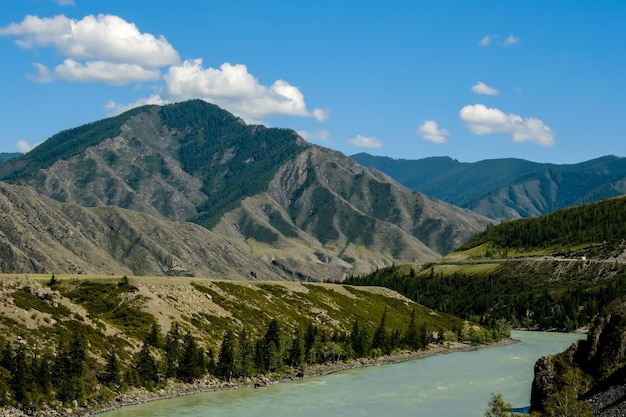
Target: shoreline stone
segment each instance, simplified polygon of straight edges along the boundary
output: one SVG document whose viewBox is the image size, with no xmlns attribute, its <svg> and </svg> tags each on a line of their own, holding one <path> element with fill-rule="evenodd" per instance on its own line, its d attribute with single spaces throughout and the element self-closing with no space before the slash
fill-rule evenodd
<svg viewBox="0 0 626 417">
<path fill-rule="evenodd" d="M 169 380 L 166 387 L 153 391 L 137 388 L 133 388 L 117 397 L 108 403 L 90 407 L 77 407 L 73 409 L 53 409 L 49 407 L 34 415 L 40 417 L 80 416 L 87 417 L 128 406 L 208 392 L 228 390 L 250 387 L 261 388 L 270 385 L 304 379 L 319 377 L 351 369 L 400 363 L 449 353 L 473 351 L 478 349 L 510 345 L 518 341 L 510 338 L 493 343 L 480 345 L 472 345 L 460 343 L 453 343 L 445 345 L 431 345 L 428 350 L 414 351 L 407 351 L 375 358 L 362 358 L 307 366 L 304 370 L 298 369 L 291 369 L 287 372 L 268 375 L 259 375 L 231 381 L 223 381 L 210 374 L 192 383 L 185 383 L 173 380 Z M 0 409 L 0 417 L 26 417 L 30 415 L 13 407 Z"/>
</svg>

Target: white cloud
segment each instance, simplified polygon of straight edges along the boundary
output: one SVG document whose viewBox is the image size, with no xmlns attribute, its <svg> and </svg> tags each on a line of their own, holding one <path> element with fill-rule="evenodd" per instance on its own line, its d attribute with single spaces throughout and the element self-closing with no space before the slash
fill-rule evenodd
<svg viewBox="0 0 626 417">
<path fill-rule="evenodd" d="M 255 122 L 267 118 L 279 116 L 295 116 L 312 117 L 319 121 L 326 120 L 326 111 L 319 109 L 311 111 L 307 110 L 303 95 L 298 88 L 283 80 L 278 80 L 269 86 L 262 85 L 253 75 L 249 73 L 246 66 L 241 64 L 232 65 L 228 63 L 222 64 L 219 69 L 213 68 L 203 68 L 201 59 L 185 60 L 181 65 L 171 66 L 164 77 L 166 85 L 163 92 L 166 98 L 171 101 L 179 101 L 195 98 L 200 98 L 224 108 L 249 122 Z"/>
<path fill-rule="evenodd" d="M 426 120 L 422 125 L 418 127 L 417 132 L 420 136 L 426 140 L 436 143 L 444 143 L 447 141 L 446 136 L 450 136 L 450 132 L 446 129 L 440 128 L 436 122 L 431 120 Z"/>
<path fill-rule="evenodd" d="M 53 47 L 65 60 L 54 67 L 43 63 L 34 63 L 38 72 L 30 77 L 37 82 L 49 82 L 60 80 L 88 83 L 94 82 L 121 85 L 131 83 L 159 81 L 160 85 L 157 94 L 127 105 L 110 102 L 105 106 L 108 114 L 117 113 L 144 104 L 162 104 L 200 98 L 224 108 L 251 123 L 258 123 L 267 118 L 282 116 L 310 117 L 320 121 L 326 120 L 328 111 L 321 109 L 308 110 L 303 95 L 299 88 L 279 79 L 269 85 L 263 85 L 250 73 L 245 65 L 225 63 L 219 68 L 203 68 L 201 59 L 186 60 L 182 63 L 177 52 L 163 36 L 157 37 L 148 33 L 141 33 L 135 25 L 117 16 L 100 14 L 87 16 L 80 20 L 71 19 L 63 15 L 47 18 L 27 15 L 22 22 L 0 27 L 0 36 L 14 36 L 18 45 L 24 49 Z M 168 67 L 165 75 L 161 75 L 161 67 Z"/>
<path fill-rule="evenodd" d="M 155 81 L 161 79 L 161 72 L 157 69 L 148 69 L 136 64 L 119 64 L 102 61 L 91 61 L 84 64 L 75 61 L 71 59 L 66 59 L 63 63 L 59 65 L 52 71 L 45 66 L 39 63 L 34 64 L 38 70 L 38 74 L 32 78 L 36 81 L 41 82 L 51 82 L 57 79 L 83 83 L 98 82 L 115 85 L 122 85 L 130 83 L 146 81 Z"/>
<path fill-rule="evenodd" d="M 485 35 L 478 43 L 479 45 L 484 47 L 489 46 L 492 40 L 492 37 L 488 35 Z"/>
<path fill-rule="evenodd" d="M 331 142 L 331 136 L 329 131 L 323 129 L 315 132 L 301 131 L 297 131 L 298 134 L 307 141 L 312 140 L 329 143 Z"/>
<path fill-rule="evenodd" d="M 37 146 L 38 146 L 38 144 L 34 145 L 30 145 L 27 141 L 23 140 L 19 140 L 15 145 L 19 152 L 26 153 L 28 152 Z"/>
<path fill-rule="evenodd" d="M 518 38 L 512 35 L 509 35 L 505 40 L 502 45 L 504 47 L 506 47 L 514 45 L 519 44 L 520 40 L 520 38 Z"/>
<path fill-rule="evenodd" d="M 52 0 L 56 3 L 63 6 L 74 6 L 76 5 L 75 0 Z"/>
<path fill-rule="evenodd" d="M 489 108 L 481 104 L 463 106 L 460 112 L 460 117 L 474 134 L 481 135 L 500 133 L 510 134 L 515 142 L 523 142 L 528 141 L 533 142 L 542 146 L 550 146 L 554 145 L 554 134 L 551 129 L 540 120 L 532 117 L 524 118 L 515 114 L 506 114 L 499 109 Z"/>
<path fill-rule="evenodd" d="M 471 87 L 471 88 L 474 93 L 485 95 L 499 95 L 499 90 L 498 90 L 487 85 L 479 81 L 478 83 Z"/>
<path fill-rule="evenodd" d="M 126 105 L 122 105 L 115 102 L 111 99 L 105 106 L 105 113 L 110 117 L 118 115 L 124 112 L 134 108 L 146 105 L 162 105 L 169 104 L 169 101 L 162 99 L 158 94 L 147 98 L 143 98 L 133 103 Z"/>
<path fill-rule="evenodd" d="M 0 29 L 0 35 L 15 36 L 19 38 L 16 42 L 20 47 L 27 49 L 39 47 L 54 47 L 64 56 L 75 59 L 100 60 L 115 63 L 135 64 L 153 68 L 180 63 L 179 55 L 163 36 L 157 38 L 152 34 L 140 32 L 134 23 L 130 23 L 119 17 L 111 15 L 100 14 L 96 16 L 89 15 L 80 20 L 70 19 L 63 15 L 59 15 L 51 18 L 40 18 L 36 16 L 29 15 L 19 24 L 14 23 Z"/>
<path fill-rule="evenodd" d="M 357 135 L 356 137 L 348 140 L 350 144 L 360 147 L 373 148 L 378 148 L 382 147 L 382 141 L 374 137 L 365 137 L 361 135 Z"/>
</svg>

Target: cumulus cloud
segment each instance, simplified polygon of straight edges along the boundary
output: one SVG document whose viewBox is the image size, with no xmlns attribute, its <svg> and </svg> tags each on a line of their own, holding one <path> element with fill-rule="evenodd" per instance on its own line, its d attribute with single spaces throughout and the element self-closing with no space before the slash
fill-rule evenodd
<svg viewBox="0 0 626 417">
<path fill-rule="evenodd" d="M 135 82 L 150 81 L 155 81 L 161 79 L 161 72 L 157 69 L 149 69 L 136 64 L 119 64 L 102 61 L 93 61 L 83 64 L 67 58 L 63 63 L 59 65 L 52 71 L 42 64 L 38 63 L 35 64 L 38 71 L 37 75 L 32 77 L 35 81 L 42 82 L 51 82 L 57 79 L 61 79 L 70 81 L 87 83 L 92 82 L 98 82 L 115 85 L 121 85 Z"/>
<path fill-rule="evenodd" d="M 436 143 L 444 143 L 448 140 L 445 138 L 451 134 L 447 129 L 440 128 L 436 122 L 431 120 L 426 120 L 422 125 L 418 127 L 417 132 L 423 139 Z"/>
<path fill-rule="evenodd" d="M 39 63 L 35 64 L 39 73 L 32 78 L 38 81 L 48 82 L 57 79 L 81 82 L 103 82 L 111 84 L 125 84 L 130 82 L 153 81 L 161 76 L 157 68 L 180 63 L 180 58 L 177 52 L 163 36 L 157 37 L 148 33 L 141 33 L 135 25 L 117 16 L 100 14 L 96 16 L 90 15 L 80 20 L 71 19 L 63 15 L 47 18 L 28 16 L 20 23 L 15 23 L 0 28 L 0 36 L 17 36 L 16 43 L 23 49 L 51 47 L 67 59 L 53 70 Z"/>
<path fill-rule="evenodd" d="M 554 134 L 551 129 L 540 120 L 532 117 L 524 118 L 515 114 L 506 114 L 499 109 L 489 108 L 481 104 L 463 106 L 460 112 L 460 117 L 474 134 L 481 135 L 500 133 L 510 134 L 515 142 L 522 142 L 529 141 L 544 146 L 550 146 L 554 145 Z"/>
<path fill-rule="evenodd" d="M 19 152 L 26 153 L 28 152 L 37 146 L 39 144 L 33 145 L 29 144 L 28 142 L 24 140 L 19 140 L 15 145 Z"/>
<path fill-rule="evenodd" d="M 27 49 L 38 47 L 54 47 L 64 56 L 75 59 L 94 59 L 117 63 L 132 63 L 148 67 L 158 67 L 179 63 L 180 59 L 176 51 L 163 36 L 157 37 L 148 33 L 141 33 L 134 23 L 130 23 L 117 16 L 100 14 L 97 16 L 89 15 L 80 20 L 70 19 L 63 15 L 59 15 L 51 18 L 40 18 L 36 16 L 29 15 L 19 24 L 14 23 L 0 29 L 0 35 L 15 36 L 19 38 L 16 42 L 20 47 Z"/>
<path fill-rule="evenodd" d="M 520 40 L 519 38 L 512 35 L 509 35 L 504 41 L 502 45 L 504 47 L 506 47 L 514 45 L 519 44 Z"/>
<path fill-rule="evenodd" d="M 310 141 L 308 140 L 313 140 L 330 143 L 331 142 L 330 138 L 331 136 L 329 131 L 323 129 L 315 132 L 301 131 L 297 131 L 298 134 L 304 139 Z"/>
<path fill-rule="evenodd" d="M 479 81 L 473 86 L 471 88 L 474 93 L 485 95 L 499 95 L 499 90 L 498 90 L 487 85 Z"/>
<path fill-rule="evenodd" d="M 201 59 L 185 60 L 182 65 L 172 66 L 165 75 L 165 87 L 163 93 L 169 101 L 179 101 L 195 98 L 200 98 L 224 108 L 249 122 L 254 122 L 275 116 L 297 116 L 312 117 L 319 121 L 325 121 L 326 113 L 323 109 L 307 110 L 304 96 L 298 88 L 283 80 L 278 80 L 269 86 L 263 85 L 250 73 L 245 65 L 225 63 L 218 68 L 203 68 Z"/>
<path fill-rule="evenodd" d="M 492 37 L 488 35 L 485 35 L 478 43 L 479 45 L 484 47 L 489 46 L 492 40 Z"/>
<path fill-rule="evenodd" d="M 178 53 L 164 37 L 140 32 L 136 26 L 117 16 L 100 14 L 87 16 L 80 20 L 71 19 L 63 15 L 46 18 L 26 16 L 22 22 L 0 27 L 0 36 L 13 36 L 20 47 L 26 49 L 53 47 L 64 59 L 62 63 L 52 66 L 38 62 L 34 64 L 37 71 L 31 78 L 38 82 L 52 82 L 56 80 L 89 83 L 103 83 L 115 85 L 144 82 L 159 82 L 157 94 L 126 105 L 110 102 L 106 106 L 107 113 L 112 114 L 145 104 L 163 104 L 197 98 L 203 99 L 226 109 L 250 123 L 258 123 L 267 118 L 282 116 L 310 117 L 322 122 L 327 119 L 327 111 L 317 108 L 309 111 L 299 88 L 281 79 L 276 80 L 270 85 L 264 85 L 250 73 L 245 65 L 225 63 L 219 68 L 203 68 L 202 59 L 181 60 Z M 163 76 L 161 70 L 164 66 L 168 68 Z"/>
<path fill-rule="evenodd" d="M 374 137 L 365 137 L 361 135 L 357 135 L 356 137 L 348 140 L 350 144 L 360 147 L 373 148 L 378 148 L 382 147 L 382 141 Z"/>
</svg>

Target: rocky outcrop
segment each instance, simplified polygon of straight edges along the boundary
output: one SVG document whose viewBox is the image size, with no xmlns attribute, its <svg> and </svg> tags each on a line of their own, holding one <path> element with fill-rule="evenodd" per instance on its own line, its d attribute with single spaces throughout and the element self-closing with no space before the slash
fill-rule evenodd
<svg viewBox="0 0 626 417">
<path fill-rule="evenodd" d="M 531 392 L 531 410 L 540 411 L 568 402 L 586 401 L 595 416 L 622 416 L 626 415 L 626 339 L 626 305 L 624 300 L 620 300 L 610 305 L 595 322 L 586 339 L 574 345 L 562 353 L 541 358 L 536 362 L 534 370 L 535 374 Z"/>
</svg>

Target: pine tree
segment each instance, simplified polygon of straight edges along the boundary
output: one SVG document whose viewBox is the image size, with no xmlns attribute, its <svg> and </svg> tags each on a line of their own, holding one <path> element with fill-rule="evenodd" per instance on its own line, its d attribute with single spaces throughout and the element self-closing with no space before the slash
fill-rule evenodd
<svg viewBox="0 0 626 417">
<path fill-rule="evenodd" d="M 382 316 L 379 325 L 376 330 L 372 342 L 372 347 L 375 349 L 380 349 L 383 353 L 388 354 L 391 352 L 390 340 L 386 328 L 386 324 L 387 308 L 385 309 Z"/>
<path fill-rule="evenodd" d="M 236 364 L 235 360 L 237 352 L 234 334 L 231 330 L 228 330 L 224 336 L 218 358 L 217 369 L 217 375 L 230 380 L 237 373 L 235 368 Z"/>
<path fill-rule="evenodd" d="M 145 342 L 149 344 L 151 346 L 158 348 L 161 346 L 161 340 L 160 327 L 157 323 L 153 323 L 146 337 Z"/>
<path fill-rule="evenodd" d="M 305 357 L 305 352 L 304 339 L 301 332 L 299 325 L 295 330 L 292 339 L 292 343 L 291 347 L 289 351 L 289 365 L 295 368 L 299 368 L 303 365 Z"/>
<path fill-rule="evenodd" d="M 183 338 L 183 345 L 181 355 L 178 366 L 178 377 L 185 382 L 191 382 L 205 373 L 205 368 L 204 355 L 201 349 L 198 348 L 195 339 L 189 330 Z"/>
<path fill-rule="evenodd" d="M 135 368 L 141 384 L 148 389 L 154 388 L 155 384 L 159 382 L 159 377 L 157 365 L 151 354 L 149 344 L 144 343 L 141 350 L 137 354 L 135 360 Z"/>
<path fill-rule="evenodd" d="M 417 326 L 415 320 L 415 309 L 413 309 L 411 319 L 409 323 L 408 329 L 403 341 L 404 345 L 410 349 L 416 350 L 420 349 L 424 347 L 420 342 Z"/>
<path fill-rule="evenodd" d="M 254 364 L 254 345 L 252 341 L 248 336 L 247 332 L 244 328 L 240 334 L 238 339 L 239 351 L 238 361 L 239 375 L 246 378 L 253 372 Z"/>
<path fill-rule="evenodd" d="M 0 366 L 4 367 L 8 371 L 12 373 L 15 369 L 15 358 L 13 350 L 11 344 L 7 341 L 2 351 L 2 354 L 0 360 Z"/>
<path fill-rule="evenodd" d="M 15 400 L 21 404 L 25 404 L 27 399 L 28 386 L 27 385 L 27 379 L 28 367 L 26 359 L 26 355 L 23 346 L 19 346 L 15 355 L 15 368 L 12 375 L 11 384 Z"/>
<path fill-rule="evenodd" d="M 278 369 L 282 364 L 282 346 L 280 329 L 277 320 L 272 320 L 268 326 L 265 336 L 259 341 L 258 347 L 261 364 L 261 369 L 272 372 Z"/>
<path fill-rule="evenodd" d="M 111 351 L 109 355 L 108 359 L 103 372 L 102 381 L 106 384 L 112 384 L 114 385 L 120 383 L 120 366 L 115 352 Z"/>
<path fill-rule="evenodd" d="M 170 330 L 165 338 L 164 345 L 164 361 L 165 377 L 170 378 L 176 376 L 179 357 L 180 357 L 180 343 L 179 339 L 180 337 L 178 323 L 173 323 Z"/>
</svg>

